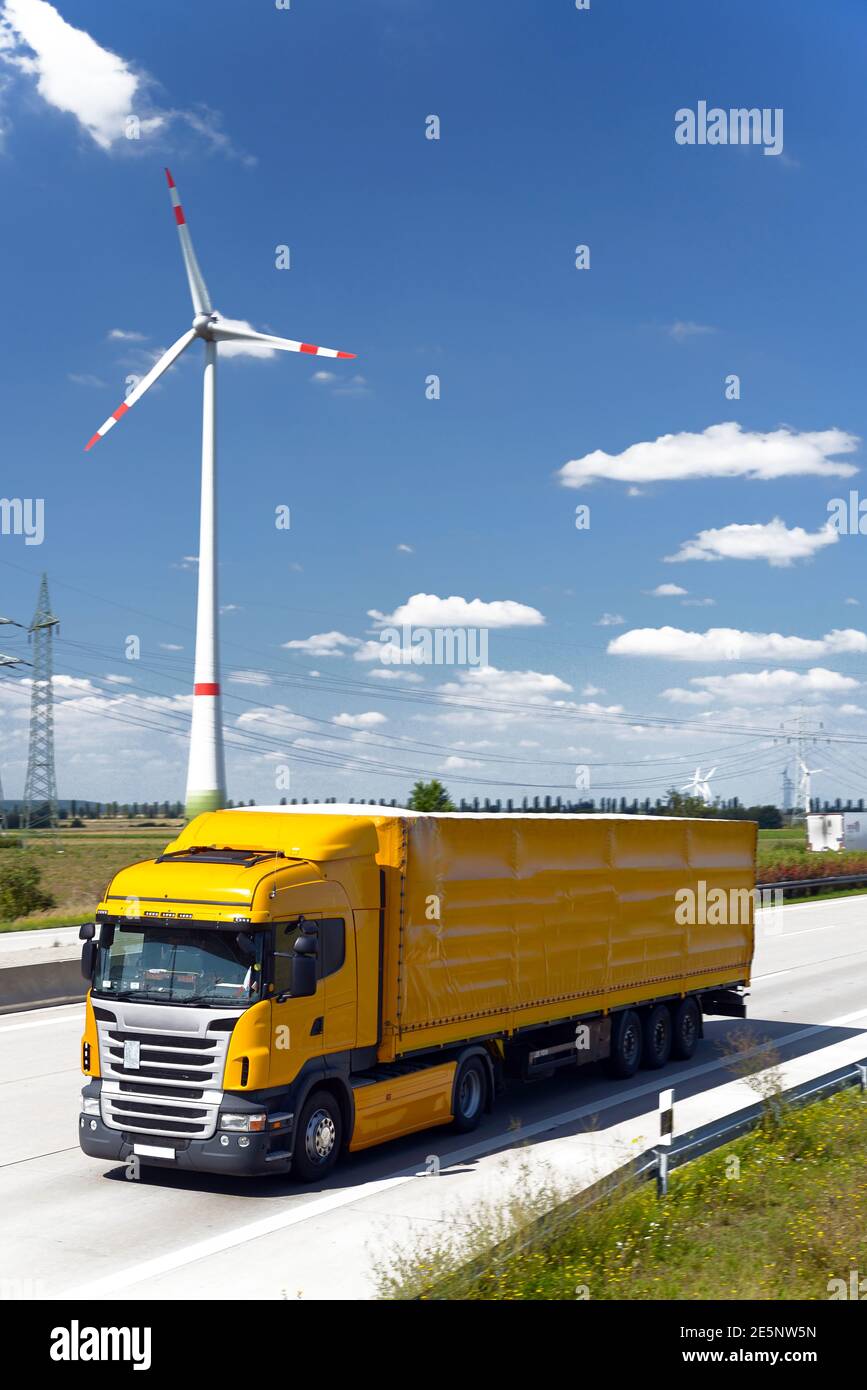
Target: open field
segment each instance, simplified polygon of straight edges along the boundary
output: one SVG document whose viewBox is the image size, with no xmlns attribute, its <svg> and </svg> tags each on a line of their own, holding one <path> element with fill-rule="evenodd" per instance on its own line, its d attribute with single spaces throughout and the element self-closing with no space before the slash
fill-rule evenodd
<svg viewBox="0 0 867 1390">
<path fill-rule="evenodd" d="M 781 1119 L 671 1173 L 668 1198 L 657 1199 L 654 1182 L 647 1182 L 578 1214 L 559 1236 L 527 1244 L 490 1265 L 469 1283 L 451 1253 L 422 1249 L 384 1293 L 386 1297 L 458 1298 L 481 1301 L 670 1300 L 736 1299 L 751 1300 L 823 1300 L 848 1296 L 850 1271 L 867 1268 L 867 1101 L 854 1089 L 803 1109 L 783 1110 Z M 472 1242 L 483 1248 L 483 1229 L 478 1229 Z"/>
<path fill-rule="evenodd" d="M 104 887 L 113 874 L 126 865 L 155 856 L 175 837 L 183 821 L 169 821 L 150 827 L 120 822 L 86 822 L 84 829 L 63 829 L 52 835 L 45 832 L 34 832 L 21 835 L 12 831 L 8 838 L 25 844 L 24 854 L 38 858 L 41 874 L 41 887 L 55 899 L 55 906 L 47 913 L 0 923 L 0 930 L 17 930 L 64 925 L 90 919 Z M 16 851 L 6 850 L 0 852 L 0 867 L 5 855 Z"/>
</svg>

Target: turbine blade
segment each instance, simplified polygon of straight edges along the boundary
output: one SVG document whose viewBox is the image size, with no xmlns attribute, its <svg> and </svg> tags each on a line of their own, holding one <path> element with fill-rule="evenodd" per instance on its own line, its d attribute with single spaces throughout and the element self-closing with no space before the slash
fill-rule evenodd
<svg viewBox="0 0 867 1390">
<path fill-rule="evenodd" d="M 197 336 L 194 330 L 190 329 L 169 348 L 114 412 L 91 438 L 85 447 L 86 452 L 114 426 L 176 360 Z"/>
<path fill-rule="evenodd" d="M 333 358 L 355 359 L 356 354 L 262 333 L 230 322 L 221 322 L 218 318 L 209 325 L 210 336 L 217 342 L 243 341 L 263 343 L 274 349 L 290 351 Z"/>
<path fill-rule="evenodd" d="M 176 186 L 170 171 L 167 167 L 165 170 L 179 235 L 183 259 L 188 280 L 195 313 L 211 313 L 212 308 L 206 284 L 196 258 L 189 230 Z"/>
</svg>

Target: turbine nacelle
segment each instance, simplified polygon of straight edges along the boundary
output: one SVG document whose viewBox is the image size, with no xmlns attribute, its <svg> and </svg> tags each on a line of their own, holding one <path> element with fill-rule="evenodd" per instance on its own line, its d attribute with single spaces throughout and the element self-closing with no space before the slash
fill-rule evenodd
<svg viewBox="0 0 867 1390">
<path fill-rule="evenodd" d="M 218 316 L 213 312 L 209 313 L 201 312 L 195 314 L 192 324 L 192 329 L 196 335 L 208 341 L 211 337 L 210 330 L 211 324 Z"/>
</svg>

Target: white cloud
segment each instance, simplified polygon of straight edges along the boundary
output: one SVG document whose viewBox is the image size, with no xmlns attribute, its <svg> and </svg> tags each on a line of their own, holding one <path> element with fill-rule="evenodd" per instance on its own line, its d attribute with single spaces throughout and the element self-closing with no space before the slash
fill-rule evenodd
<svg viewBox="0 0 867 1390">
<path fill-rule="evenodd" d="M 834 455 L 853 453 L 859 442 L 858 438 L 838 428 L 815 432 L 799 432 L 785 427 L 769 432 L 745 431 L 736 421 L 709 426 L 703 433 L 682 432 L 631 445 L 617 456 L 598 450 L 566 463 L 558 474 L 564 486 L 578 488 L 602 477 L 626 483 L 737 477 L 766 480 L 805 475 L 851 477 L 857 470 L 853 465 L 833 460 Z"/>
<path fill-rule="evenodd" d="M 228 680 L 235 683 L 263 687 L 272 685 L 271 677 L 265 672 L 254 670 L 242 670 L 231 671 L 228 676 Z"/>
<path fill-rule="evenodd" d="M 545 618 L 537 609 L 511 600 L 484 601 L 478 598 L 470 600 L 454 595 L 444 599 L 431 594 L 418 593 L 413 595 L 389 616 L 376 610 L 368 610 L 368 615 L 380 626 L 454 627 L 499 628 L 537 626 L 545 624 Z"/>
<path fill-rule="evenodd" d="M 625 620 L 622 615 L 609 613 L 606 612 L 593 624 L 602 627 L 619 626 L 624 624 Z"/>
<path fill-rule="evenodd" d="M 317 732 L 317 726 L 305 716 L 293 713 L 287 706 L 279 705 L 258 707 L 243 713 L 237 717 L 236 726 L 243 731 L 250 730 L 258 733 L 283 739 L 287 737 L 287 733 Z"/>
<path fill-rule="evenodd" d="M 142 342 L 146 341 L 146 335 L 136 331 L 115 328 L 110 330 L 107 336 L 111 340 L 116 340 L 130 342 Z"/>
<path fill-rule="evenodd" d="M 700 598 L 694 597 L 681 600 L 681 606 L 687 606 L 702 607 L 715 606 L 716 600 L 710 597 L 704 597 Z"/>
<path fill-rule="evenodd" d="M 392 666 L 373 669 L 369 674 L 371 679 L 378 679 L 390 681 L 396 680 L 414 684 L 423 683 L 423 677 L 415 671 Z M 381 655 L 385 644 L 369 644 L 377 647 L 377 658 Z M 391 644 L 387 644 L 391 650 Z"/>
<path fill-rule="evenodd" d="M 318 370 L 311 375 L 311 380 L 319 384 L 326 384 L 338 380 L 337 374 L 327 370 Z"/>
<path fill-rule="evenodd" d="M 458 755 L 449 755 L 441 766 L 439 770 L 443 772 L 455 771 L 463 769 L 475 768 L 479 768 L 483 766 L 482 762 L 478 760 L 469 759 Z"/>
<path fill-rule="evenodd" d="M 654 589 L 650 591 L 645 591 L 649 596 L 656 597 L 669 597 L 686 595 L 689 591 L 673 583 L 661 583 Z"/>
<path fill-rule="evenodd" d="M 360 640 L 346 635 L 335 630 L 326 633 L 314 634 L 305 639 L 294 639 L 282 644 L 285 649 L 299 651 L 320 657 L 339 656 L 345 655 L 347 649 L 357 648 L 361 645 Z"/>
<path fill-rule="evenodd" d="M 348 396 L 355 397 L 368 395 L 369 391 L 366 378 L 360 374 L 355 374 L 346 381 L 341 380 L 339 384 L 333 389 L 333 396 Z"/>
<path fill-rule="evenodd" d="M 855 704 L 847 703 L 839 707 L 838 712 L 840 715 L 848 717 L 859 717 L 867 715 L 867 710 Z"/>
<path fill-rule="evenodd" d="M 694 691 L 673 689 L 661 692 L 664 697 L 682 703 L 707 703 L 714 699 L 719 699 L 746 704 L 778 704 L 811 697 L 822 698 L 851 692 L 859 687 L 858 680 L 824 668 L 816 667 L 804 672 L 782 669 L 718 676 L 695 677 L 689 681 Z"/>
<path fill-rule="evenodd" d="M 847 597 L 844 601 L 845 604 L 851 606 L 860 606 L 860 600 L 854 597 Z"/>
<path fill-rule="evenodd" d="M 714 662 L 744 660 L 809 660 L 824 656 L 867 652 L 867 634 L 854 629 L 834 630 L 817 640 L 774 633 L 755 633 L 729 628 L 713 628 L 701 633 L 665 626 L 658 628 L 633 629 L 612 640 L 607 647 L 608 654 L 669 660 Z"/>
<path fill-rule="evenodd" d="M 571 692 L 572 687 L 555 675 L 530 671 L 504 671 L 491 666 L 468 668 L 462 671 L 457 679 L 440 687 L 441 693 L 467 695 L 498 700 L 510 700 L 524 702 L 549 702 L 553 695 Z"/>
<path fill-rule="evenodd" d="M 379 711 L 367 711 L 357 714 L 341 713 L 334 717 L 332 722 L 337 725 L 348 728 L 365 730 L 373 728 L 387 722 L 387 717 Z"/>
<path fill-rule="evenodd" d="M 604 693 L 604 689 L 588 683 L 582 689 L 582 694 L 586 697 L 591 697 L 600 693 Z"/>
<path fill-rule="evenodd" d="M 830 521 L 819 530 L 811 533 L 800 527 L 788 528 L 782 519 L 776 517 L 766 524 L 734 524 L 700 531 L 692 540 L 683 542 L 678 553 L 664 557 L 667 563 L 695 560 L 714 561 L 725 559 L 750 560 L 765 560 L 773 567 L 787 567 L 797 560 L 811 558 L 818 551 L 837 542 L 838 533 Z"/>
<path fill-rule="evenodd" d="M 169 643 L 160 643 L 159 645 L 162 650 L 173 652 L 181 652 L 185 648 L 181 645 Z"/>
<path fill-rule="evenodd" d="M 713 697 L 706 691 L 691 690 L 679 687 L 671 687 L 661 691 L 661 697 L 675 703 L 695 705 L 705 705 L 711 703 Z"/>
<path fill-rule="evenodd" d="M 132 150 L 146 143 L 146 136 L 158 130 L 164 133 L 173 123 L 183 123 L 225 154 L 237 154 L 231 141 L 220 129 L 213 113 L 206 111 L 163 109 L 155 98 L 155 83 L 145 72 L 135 71 L 129 61 L 99 45 L 87 32 L 68 23 L 48 0 L 5 0 L 0 11 L 0 59 L 26 79 L 34 81 L 37 92 L 49 107 L 73 117 L 103 151 Z M 138 119 L 142 140 L 127 139 L 127 122 L 131 116 Z"/>
<path fill-rule="evenodd" d="M 90 387 L 104 388 L 106 384 L 103 380 L 94 374 L 84 373 L 68 373 L 68 379 L 75 384 Z"/>
<path fill-rule="evenodd" d="M 413 547 L 407 544 L 403 543 L 399 543 L 396 548 L 398 552 L 403 553 L 410 554 L 414 553 Z"/>
<path fill-rule="evenodd" d="M 682 342 L 691 337 L 711 335 L 718 331 L 715 327 L 690 321 L 676 321 L 667 327 L 665 331 L 678 342 Z"/>
</svg>

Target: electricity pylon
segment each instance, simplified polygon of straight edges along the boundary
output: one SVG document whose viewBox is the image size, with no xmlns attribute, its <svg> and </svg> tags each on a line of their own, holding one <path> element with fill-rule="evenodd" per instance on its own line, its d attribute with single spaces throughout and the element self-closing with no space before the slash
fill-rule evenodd
<svg viewBox="0 0 867 1390">
<path fill-rule="evenodd" d="M 28 631 L 33 650 L 33 671 L 29 749 L 24 796 L 23 829 L 34 828 L 34 819 L 42 824 L 55 829 L 58 822 L 58 813 L 54 753 L 53 692 L 52 678 L 53 672 L 52 646 L 54 631 L 60 622 L 51 612 L 47 581 L 47 576 L 43 573 L 35 615 Z"/>
</svg>

